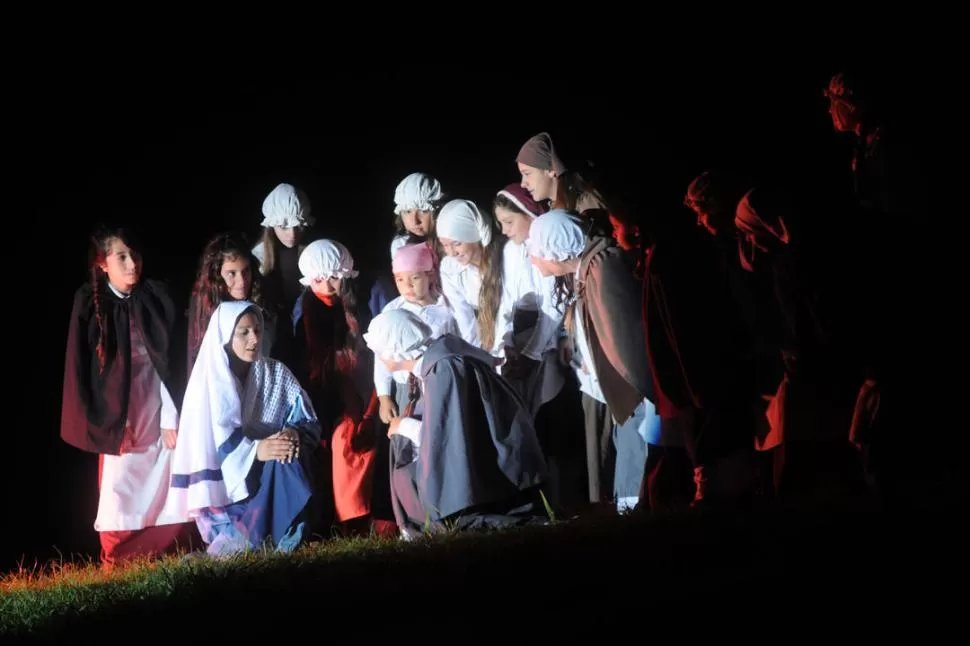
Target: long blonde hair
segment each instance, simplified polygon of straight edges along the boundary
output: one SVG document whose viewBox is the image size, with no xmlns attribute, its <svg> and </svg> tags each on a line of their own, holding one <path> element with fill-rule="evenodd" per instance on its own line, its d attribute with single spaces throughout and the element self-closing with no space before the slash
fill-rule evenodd
<svg viewBox="0 0 970 646">
<path fill-rule="evenodd" d="M 493 230 L 489 246 L 482 246 L 481 263 L 479 269 L 482 279 L 476 316 L 482 348 L 489 352 L 495 341 L 495 332 L 497 316 L 501 298 L 503 282 L 503 267 L 502 256 L 507 238 L 496 229 L 493 221 L 489 217 L 488 221 Z"/>
</svg>

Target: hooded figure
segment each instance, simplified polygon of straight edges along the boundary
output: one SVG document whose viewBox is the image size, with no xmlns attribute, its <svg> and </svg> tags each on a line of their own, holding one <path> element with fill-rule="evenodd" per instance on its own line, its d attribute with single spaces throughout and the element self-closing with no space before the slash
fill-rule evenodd
<svg viewBox="0 0 970 646">
<path fill-rule="evenodd" d="M 494 371 L 495 359 L 483 350 L 474 347 L 450 333 L 433 340 L 431 328 L 411 312 L 399 309 L 385 312 L 374 319 L 364 337 L 368 345 L 390 370 L 407 369 L 417 378 L 425 402 L 423 418 L 395 418 L 391 423 L 391 488 L 396 520 L 407 537 L 430 524 L 435 529 L 452 520 L 460 527 L 493 526 L 521 523 L 542 513 L 537 501 L 538 487 L 545 479 L 546 464 L 529 414 L 515 390 Z"/>
<path fill-rule="evenodd" d="M 264 540 L 283 552 L 295 548 L 303 537 L 305 512 L 311 492 L 306 460 L 320 439 L 321 429 L 309 398 L 291 371 L 282 363 L 259 352 L 262 318 L 261 309 L 250 301 L 221 302 L 212 315 L 187 387 L 174 459 L 171 492 L 178 499 L 180 509 L 195 520 L 212 556 L 222 556 L 263 546 Z M 285 456 L 279 452 L 291 448 Z"/>
</svg>

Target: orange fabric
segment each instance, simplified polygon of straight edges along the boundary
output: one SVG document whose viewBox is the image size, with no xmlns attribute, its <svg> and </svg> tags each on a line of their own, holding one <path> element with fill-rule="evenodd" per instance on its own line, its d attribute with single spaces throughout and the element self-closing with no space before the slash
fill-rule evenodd
<svg viewBox="0 0 970 646">
<path fill-rule="evenodd" d="M 763 436 L 759 433 L 755 439 L 755 448 L 759 451 L 767 451 L 775 448 L 783 443 L 785 426 L 784 421 L 785 406 L 789 390 L 790 379 L 785 375 L 776 393 L 771 399 L 765 413 L 767 420 L 767 434 Z"/>
<path fill-rule="evenodd" d="M 333 484 L 336 519 L 341 522 L 369 514 L 371 509 L 374 470 L 376 463 L 375 427 L 371 421 L 365 421 L 358 426 L 351 417 L 344 417 L 332 434 Z"/>
</svg>

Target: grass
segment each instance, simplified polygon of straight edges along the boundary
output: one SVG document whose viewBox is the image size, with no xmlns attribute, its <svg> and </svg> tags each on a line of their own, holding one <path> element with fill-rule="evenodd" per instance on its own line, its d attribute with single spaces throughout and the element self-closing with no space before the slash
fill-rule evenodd
<svg viewBox="0 0 970 646">
<path fill-rule="evenodd" d="M 609 517 L 491 533 L 472 532 L 441 535 L 408 543 L 386 539 L 340 539 L 307 546 L 292 554 L 251 553 L 224 560 L 166 558 L 105 572 L 92 563 L 63 562 L 10 574 L 0 581 L 0 636 L 25 640 L 81 639 L 137 629 L 139 635 L 199 643 L 237 635 L 247 641 L 258 636 L 285 638 L 304 633 L 306 624 L 320 624 L 308 633 L 325 634 L 346 625 L 366 629 L 366 635 L 409 633 L 407 624 L 417 622 L 419 634 L 442 622 L 475 619 L 483 631 L 490 622 L 524 622 L 545 636 L 574 634 L 621 612 L 648 610 L 747 607 L 743 612 L 757 614 L 800 597 L 824 598 L 825 606 L 864 599 L 898 599 L 902 578 L 926 575 L 929 561 L 947 556 L 944 539 L 958 536 L 939 524 L 948 518 L 937 513 L 914 514 L 903 521 L 866 508 L 830 510 L 770 510 L 739 514 L 693 513 L 674 516 Z M 924 551 L 918 565 L 905 556 L 932 536 L 934 552 Z"/>
</svg>

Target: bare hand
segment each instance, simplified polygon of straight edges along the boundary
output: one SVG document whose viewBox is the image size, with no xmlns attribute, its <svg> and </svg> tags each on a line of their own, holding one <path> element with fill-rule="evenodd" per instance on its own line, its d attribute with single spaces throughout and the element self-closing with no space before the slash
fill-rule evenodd
<svg viewBox="0 0 970 646">
<path fill-rule="evenodd" d="M 168 449 L 176 449 L 177 431 L 174 429 L 162 429 L 161 434 L 163 442 L 164 447 Z"/>
<path fill-rule="evenodd" d="M 389 429 L 387 433 L 388 439 L 399 432 L 398 431 L 402 418 L 400 417 L 394 417 L 389 424 Z"/>
<path fill-rule="evenodd" d="M 390 396 L 384 395 L 379 397 L 380 404 L 379 417 L 383 423 L 388 424 L 393 418 L 398 416 L 399 412 L 396 404 Z"/>
<path fill-rule="evenodd" d="M 290 462 L 294 456 L 298 454 L 299 445 L 290 436 L 283 436 L 282 432 L 268 437 L 258 442 L 257 447 L 257 459 L 264 461 L 276 460 L 280 462 Z"/>
<path fill-rule="evenodd" d="M 290 427 L 285 427 L 279 434 L 281 437 L 290 439 L 293 443 L 293 450 L 289 459 L 288 462 L 291 462 L 295 459 L 299 459 L 300 449 L 300 435 L 298 430 Z"/>
</svg>

